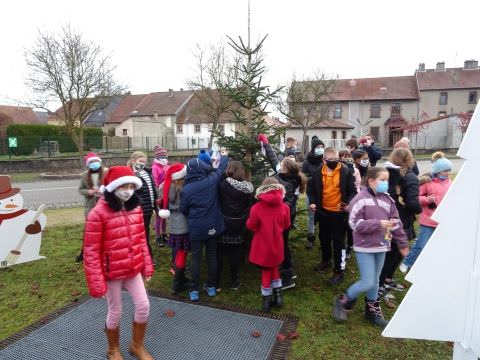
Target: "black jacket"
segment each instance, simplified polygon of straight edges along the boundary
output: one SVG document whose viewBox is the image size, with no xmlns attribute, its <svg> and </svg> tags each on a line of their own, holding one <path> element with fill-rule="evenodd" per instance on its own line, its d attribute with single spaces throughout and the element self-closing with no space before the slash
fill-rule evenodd
<svg viewBox="0 0 480 360">
<path fill-rule="evenodd" d="M 416 215 L 422 213 L 422 208 L 419 201 L 419 182 L 417 177 L 412 170 L 408 170 L 404 175 L 401 174 L 399 168 L 389 162 L 386 162 L 385 166 L 389 173 L 389 194 L 394 200 L 405 231 L 409 240 L 415 238 L 414 224 Z"/>
<path fill-rule="evenodd" d="M 353 172 L 351 170 L 347 165 L 341 163 L 340 177 L 340 181 L 341 201 L 347 205 L 355 196 L 357 194 Z M 307 194 L 309 196 L 309 200 L 310 204 L 316 204 L 317 212 L 321 211 L 322 207 L 323 193 L 323 181 L 322 168 L 320 168 L 312 174 L 311 185 Z"/>
<path fill-rule="evenodd" d="M 383 154 L 381 149 L 378 147 L 373 143 L 372 142 L 371 146 L 359 145 L 359 149 L 366 151 L 368 155 L 370 164 L 372 167 L 376 166 L 377 161 L 381 159 Z"/>
<path fill-rule="evenodd" d="M 246 222 L 253 199 L 254 187 L 249 181 L 238 181 L 223 174 L 219 187 L 219 198 L 225 225 L 225 234 L 230 235 L 236 235 L 242 233 L 244 230 Z"/>
<path fill-rule="evenodd" d="M 152 214 L 157 207 L 156 205 L 158 196 L 153 179 L 151 169 L 149 168 L 144 168 L 144 169 L 148 176 L 150 180 L 150 187 L 145 179 L 141 176 L 139 172 L 135 173 L 137 177 L 141 179 L 142 183 L 142 187 L 135 192 L 140 199 L 141 205 L 143 212 L 143 214 L 148 216 Z M 150 196 L 153 192 L 153 198 Z"/>
</svg>

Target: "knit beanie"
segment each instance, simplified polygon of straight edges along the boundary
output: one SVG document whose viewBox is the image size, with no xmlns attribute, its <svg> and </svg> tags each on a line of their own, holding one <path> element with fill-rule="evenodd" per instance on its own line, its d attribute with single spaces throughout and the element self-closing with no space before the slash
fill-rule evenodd
<svg viewBox="0 0 480 360">
<path fill-rule="evenodd" d="M 94 152 L 89 152 L 88 154 L 84 156 L 85 165 L 88 166 L 89 163 L 96 161 L 102 163 L 102 161 L 100 157 Z"/>
<path fill-rule="evenodd" d="M 169 192 L 172 180 L 178 180 L 184 178 L 186 175 L 186 165 L 179 163 L 173 163 L 167 170 L 165 180 L 163 184 L 163 196 L 161 209 L 159 210 L 158 214 L 161 218 L 165 219 L 170 216 L 170 211 L 168 210 L 169 198 Z"/>
<path fill-rule="evenodd" d="M 159 146 L 161 145 L 156 145 L 153 150 L 154 152 L 154 157 L 158 159 L 161 158 L 166 158 L 168 157 L 167 150 L 163 147 Z"/>
<path fill-rule="evenodd" d="M 107 172 L 104 178 L 102 188 L 101 186 L 101 191 L 107 190 L 108 192 L 112 193 L 119 187 L 126 184 L 134 184 L 137 190 L 142 187 L 142 181 L 136 176 L 131 168 L 127 166 L 112 166 Z"/>
<path fill-rule="evenodd" d="M 205 150 L 203 149 L 199 151 L 198 157 L 199 159 L 210 165 L 212 164 L 210 154 Z"/>
<path fill-rule="evenodd" d="M 445 157 L 443 152 L 437 151 L 439 152 L 435 152 L 432 156 L 432 163 L 433 161 L 432 168 L 432 172 L 433 174 L 437 174 L 443 171 L 450 171 L 452 168 L 452 163 L 446 158 Z"/>
</svg>

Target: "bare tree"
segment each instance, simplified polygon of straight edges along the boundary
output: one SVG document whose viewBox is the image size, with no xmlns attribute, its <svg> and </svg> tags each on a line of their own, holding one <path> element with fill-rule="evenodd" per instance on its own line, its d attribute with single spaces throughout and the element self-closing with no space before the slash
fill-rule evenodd
<svg viewBox="0 0 480 360">
<path fill-rule="evenodd" d="M 198 45 L 194 55 L 196 59 L 196 69 L 195 74 L 191 79 L 187 80 L 187 84 L 190 89 L 194 90 L 195 106 L 192 111 L 195 114 L 211 123 L 212 127 L 209 142 L 209 147 L 211 147 L 215 136 L 219 134 L 219 124 L 222 116 L 224 116 L 232 110 L 233 102 L 231 98 L 227 96 L 226 89 L 234 85 L 237 77 L 237 71 L 238 57 L 230 56 L 222 43 L 216 46 L 211 46 L 207 51 Z"/>
<path fill-rule="evenodd" d="M 37 39 L 32 48 L 25 52 L 25 58 L 29 71 L 26 82 L 35 95 L 30 105 L 34 107 L 44 109 L 51 115 L 57 116 L 65 128 L 66 132 L 73 140 L 82 156 L 84 148 L 84 140 L 83 136 L 84 120 L 94 111 L 108 106 L 109 99 L 113 96 L 119 95 L 125 90 L 114 79 L 113 73 L 115 68 L 110 63 L 110 55 L 104 55 L 101 47 L 92 41 L 84 39 L 82 35 L 72 29 L 69 25 L 64 25 L 58 33 L 39 32 Z M 52 104 L 61 102 L 60 112 L 53 112 L 49 108 Z"/>
<path fill-rule="evenodd" d="M 283 96 L 277 98 L 276 105 L 279 112 L 286 117 L 291 124 L 299 127 L 302 131 L 302 150 L 304 154 L 308 151 L 307 136 L 307 131 L 317 126 L 323 121 L 329 118 L 333 103 L 332 102 L 337 90 L 337 79 L 316 70 L 313 75 L 305 78 L 299 82 L 294 75 L 290 83 L 285 87 Z"/>
</svg>

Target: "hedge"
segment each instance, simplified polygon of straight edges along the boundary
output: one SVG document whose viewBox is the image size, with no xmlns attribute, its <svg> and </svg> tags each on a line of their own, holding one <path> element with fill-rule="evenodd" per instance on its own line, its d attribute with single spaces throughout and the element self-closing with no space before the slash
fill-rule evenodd
<svg viewBox="0 0 480 360">
<path fill-rule="evenodd" d="M 11 153 L 15 155 L 28 155 L 32 154 L 36 151 L 40 151 L 44 141 L 58 141 L 59 152 L 77 152 L 78 150 L 71 137 L 65 131 L 63 127 L 52 125 L 15 124 L 7 126 L 7 137 L 17 137 L 17 148 L 11 148 Z M 102 148 L 102 137 L 103 133 L 101 128 L 92 128 L 88 127 L 83 129 L 84 137 L 84 150 L 89 150 L 92 148 Z"/>
</svg>

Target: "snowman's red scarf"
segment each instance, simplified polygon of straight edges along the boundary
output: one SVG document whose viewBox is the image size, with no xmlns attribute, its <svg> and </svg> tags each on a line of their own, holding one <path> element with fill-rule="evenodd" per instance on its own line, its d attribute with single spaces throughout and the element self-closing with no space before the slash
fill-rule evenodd
<svg viewBox="0 0 480 360">
<path fill-rule="evenodd" d="M 5 220 L 11 219 L 23 214 L 27 212 L 29 210 L 25 209 L 22 209 L 18 211 L 13 213 L 7 214 L 0 214 L 0 225 Z"/>
</svg>

